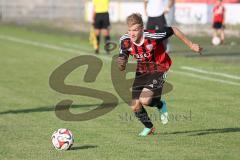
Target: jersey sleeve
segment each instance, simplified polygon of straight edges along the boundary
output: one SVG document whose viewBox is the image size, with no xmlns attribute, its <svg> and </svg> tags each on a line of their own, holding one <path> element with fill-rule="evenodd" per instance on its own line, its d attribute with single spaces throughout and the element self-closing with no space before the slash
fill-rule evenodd
<svg viewBox="0 0 240 160">
<path fill-rule="evenodd" d="M 156 34 L 160 35 L 158 36 L 160 37 L 157 39 L 161 41 L 170 37 L 174 34 L 174 32 L 172 28 L 173 27 L 163 27 L 162 29 L 158 30 L 156 30 Z"/>
<path fill-rule="evenodd" d="M 130 39 L 126 33 L 125 35 L 121 37 L 119 43 L 120 43 L 119 52 L 119 57 L 123 57 L 128 58 L 130 53 L 131 44 Z"/>
<path fill-rule="evenodd" d="M 162 29 L 156 30 L 148 30 L 146 33 L 147 37 L 152 38 L 150 39 L 154 39 L 158 41 L 162 41 L 170 37 L 174 34 L 172 27 L 163 27 Z"/>
</svg>

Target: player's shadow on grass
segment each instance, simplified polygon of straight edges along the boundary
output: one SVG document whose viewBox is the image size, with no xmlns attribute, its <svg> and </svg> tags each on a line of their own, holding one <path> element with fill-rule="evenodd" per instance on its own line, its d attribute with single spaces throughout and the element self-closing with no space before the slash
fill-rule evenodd
<svg viewBox="0 0 240 160">
<path fill-rule="evenodd" d="M 163 135 L 174 134 L 188 134 L 188 136 L 200 136 L 212 134 L 227 133 L 229 133 L 240 132 L 240 128 L 221 128 L 217 129 L 213 129 L 199 130 L 185 131 L 166 133 L 168 132 L 164 133 L 162 133 Z"/>
<path fill-rule="evenodd" d="M 99 146 L 95 145 L 83 145 L 81 146 L 74 146 L 70 149 L 73 150 L 80 150 L 85 149 L 96 148 Z"/>
<path fill-rule="evenodd" d="M 55 106 L 51 106 L 49 107 L 41 107 L 33 108 L 25 109 L 13 110 L 9 110 L 1 112 L 0 111 L 0 115 L 9 114 L 14 114 L 27 113 L 42 112 L 55 111 Z M 80 105 L 71 105 L 71 108 L 84 108 L 82 109 L 86 108 L 85 109 L 92 107 L 92 108 L 97 107 L 101 104 L 82 104 Z"/>
<path fill-rule="evenodd" d="M 55 111 L 55 107 L 57 106 L 50 106 L 48 107 L 41 107 L 33 108 L 25 109 L 13 110 L 9 110 L 0 112 L 0 115 L 9 114 L 15 114 L 28 113 L 43 112 Z M 97 108 L 100 104 L 82 104 L 80 105 L 71 105 L 71 109 L 78 108 L 89 109 Z M 125 102 L 119 102 L 118 105 L 123 103 Z M 105 105 L 109 105 L 112 103 L 108 103 Z"/>
</svg>

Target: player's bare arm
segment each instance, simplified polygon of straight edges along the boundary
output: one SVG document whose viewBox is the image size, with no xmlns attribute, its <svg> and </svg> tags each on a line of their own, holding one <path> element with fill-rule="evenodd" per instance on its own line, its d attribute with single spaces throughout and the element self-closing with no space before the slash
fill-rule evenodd
<svg viewBox="0 0 240 160">
<path fill-rule="evenodd" d="M 201 54 L 201 52 L 203 48 L 198 44 L 194 43 L 190 40 L 176 27 L 172 27 L 173 31 L 175 36 L 177 37 L 187 45 L 192 51 L 197 52 Z"/>
</svg>

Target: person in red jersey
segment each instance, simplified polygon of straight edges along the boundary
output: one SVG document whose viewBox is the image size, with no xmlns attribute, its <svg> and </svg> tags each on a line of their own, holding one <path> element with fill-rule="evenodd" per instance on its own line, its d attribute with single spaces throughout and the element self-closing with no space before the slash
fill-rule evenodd
<svg viewBox="0 0 240 160">
<path fill-rule="evenodd" d="M 224 30 L 225 26 L 224 25 L 224 21 L 225 9 L 223 5 L 222 0 L 217 0 L 217 1 L 213 9 L 213 28 L 214 30 L 213 37 L 216 37 L 220 35 L 221 43 L 225 42 L 224 41 L 225 36 L 224 35 Z"/>
<path fill-rule="evenodd" d="M 137 118 L 141 121 L 144 126 L 143 132 L 140 132 L 139 136 L 146 136 L 154 133 L 155 129 L 144 107 L 142 106 L 147 106 L 156 107 L 160 113 L 161 119 L 163 124 L 166 124 L 168 121 L 168 115 L 166 103 L 165 101 L 161 100 L 161 96 L 164 80 L 165 74 L 169 69 L 172 63 L 171 59 L 166 52 L 164 46 L 163 41 L 174 34 L 176 36 L 188 46 L 192 51 L 200 53 L 202 49 L 199 45 L 192 42 L 176 27 L 164 27 L 159 30 L 144 30 L 142 16 L 138 13 L 134 13 L 127 17 L 128 33 L 123 35 L 120 39 L 120 51 L 119 55 L 117 59 L 118 67 L 121 71 L 125 70 L 128 59 L 130 55 L 134 57 L 137 61 L 137 67 L 134 81 L 132 87 L 132 102 L 131 107 Z"/>
</svg>

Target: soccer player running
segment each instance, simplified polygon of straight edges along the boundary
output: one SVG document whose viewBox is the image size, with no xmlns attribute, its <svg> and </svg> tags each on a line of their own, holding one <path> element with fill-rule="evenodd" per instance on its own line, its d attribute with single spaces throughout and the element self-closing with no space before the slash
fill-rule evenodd
<svg viewBox="0 0 240 160">
<path fill-rule="evenodd" d="M 166 52 L 163 43 L 163 41 L 174 34 L 176 36 L 188 46 L 192 51 L 200 53 L 202 49 L 199 45 L 194 43 L 187 38 L 178 28 L 174 27 L 164 27 L 159 30 L 144 30 L 143 21 L 141 15 L 137 13 L 133 13 L 127 17 L 128 33 L 123 35 L 120 39 L 120 51 L 119 55 L 117 59 L 118 67 L 121 71 L 125 70 L 129 55 L 133 56 L 137 61 L 137 67 L 134 81 L 132 87 L 132 102 L 131 107 L 136 116 L 141 122 L 144 126 L 143 131 L 139 133 L 139 136 L 146 136 L 154 133 L 155 129 L 144 107 L 147 106 L 156 107 L 160 114 L 162 122 L 165 125 L 168 121 L 168 116 L 166 102 L 161 100 L 161 96 L 164 80 L 164 76 L 170 67 L 172 62 L 170 58 Z"/>
<path fill-rule="evenodd" d="M 225 9 L 222 3 L 222 0 L 217 0 L 217 1 L 213 9 L 213 26 L 212 26 L 214 30 L 213 37 L 218 37 L 216 36 L 220 35 L 221 43 L 221 44 L 223 43 L 225 38 L 224 33 L 224 19 Z"/>
</svg>

